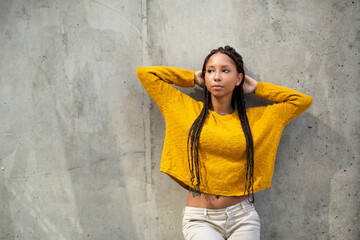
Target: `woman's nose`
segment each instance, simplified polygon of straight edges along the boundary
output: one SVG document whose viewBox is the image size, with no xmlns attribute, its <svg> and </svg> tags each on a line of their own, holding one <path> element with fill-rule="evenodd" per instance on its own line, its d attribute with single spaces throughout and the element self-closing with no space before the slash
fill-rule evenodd
<svg viewBox="0 0 360 240">
<path fill-rule="evenodd" d="M 221 80 L 220 73 L 219 72 L 215 72 L 214 79 L 216 81 L 220 81 Z"/>
</svg>

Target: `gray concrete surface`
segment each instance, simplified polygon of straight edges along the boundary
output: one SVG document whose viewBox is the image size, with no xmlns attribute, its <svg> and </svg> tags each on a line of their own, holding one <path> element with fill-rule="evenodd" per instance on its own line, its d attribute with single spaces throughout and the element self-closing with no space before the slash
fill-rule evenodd
<svg viewBox="0 0 360 240">
<path fill-rule="evenodd" d="M 243 56 L 248 74 L 258 79 L 303 91 L 314 98 L 313 106 L 285 128 L 278 152 L 272 188 L 256 193 L 256 207 L 261 217 L 262 239 L 360 239 L 359 193 L 360 189 L 359 136 L 360 99 L 359 94 L 360 2 L 330 0 L 224 1 L 106 0 L 49 1 L 1 0 L 0 8 L 0 239 L 182 239 L 181 226 L 181 212 L 188 194 L 159 170 L 165 126 L 160 112 L 144 91 L 136 77 L 136 67 L 140 65 L 168 65 L 195 70 L 200 69 L 203 59 L 211 49 L 228 44 L 236 48 Z M 199 97 L 199 89 L 185 89 L 192 96 Z M 249 105 L 257 105 L 256 99 L 249 97 Z"/>
</svg>

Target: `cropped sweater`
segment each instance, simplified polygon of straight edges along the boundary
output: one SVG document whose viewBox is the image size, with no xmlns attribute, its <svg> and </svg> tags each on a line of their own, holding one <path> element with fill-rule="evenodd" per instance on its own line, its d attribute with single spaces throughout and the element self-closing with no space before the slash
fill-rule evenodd
<svg viewBox="0 0 360 240">
<path fill-rule="evenodd" d="M 187 151 L 187 139 L 190 127 L 203 108 L 203 103 L 195 100 L 172 86 L 172 84 L 182 87 L 194 87 L 194 71 L 180 69 L 172 67 L 158 67 L 138 67 L 137 76 L 148 93 L 158 106 L 165 120 L 166 126 L 165 138 L 163 148 L 160 171 L 166 173 L 182 186 L 188 189 L 191 185 Z M 221 115 L 210 109 L 200 135 L 199 158 L 199 164 L 201 184 L 200 191 L 204 193 L 226 196 L 239 196 L 244 194 L 246 175 L 246 142 L 237 111 L 227 115 Z M 265 100 L 274 101 L 272 105 L 250 108 L 246 110 L 252 134 L 254 146 L 254 183 L 253 188 L 255 192 L 271 187 L 271 181 L 273 174 L 276 154 L 282 132 L 286 124 L 310 107 L 312 103 L 311 97 L 291 89 L 259 81 L 254 95 Z"/>
</svg>

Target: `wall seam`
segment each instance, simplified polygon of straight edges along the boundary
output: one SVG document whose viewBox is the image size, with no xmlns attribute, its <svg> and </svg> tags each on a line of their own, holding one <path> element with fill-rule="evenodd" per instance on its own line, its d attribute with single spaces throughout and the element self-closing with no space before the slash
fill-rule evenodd
<svg viewBox="0 0 360 240">
<path fill-rule="evenodd" d="M 152 188 L 151 184 L 152 180 L 151 163 L 151 131 L 150 108 L 150 99 L 145 90 L 143 90 L 143 109 L 144 133 L 144 137 L 145 157 L 146 187 L 146 227 L 144 233 L 145 234 L 144 239 L 151 239 L 152 235 Z M 142 42 L 142 65 L 148 65 L 149 63 L 148 53 L 147 30 L 147 0 L 141 0 L 141 6 L 142 28 L 141 36 Z"/>
</svg>

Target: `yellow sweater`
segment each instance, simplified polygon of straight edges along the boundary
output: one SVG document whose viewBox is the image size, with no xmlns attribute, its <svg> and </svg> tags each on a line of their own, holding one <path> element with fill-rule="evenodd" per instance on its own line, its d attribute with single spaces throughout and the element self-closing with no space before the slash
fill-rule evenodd
<svg viewBox="0 0 360 240">
<path fill-rule="evenodd" d="M 194 71 L 184 70 L 172 67 L 138 67 L 137 76 L 148 93 L 158 106 L 165 120 L 166 130 L 161 163 L 161 171 L 167 174 L 184 187 L 191 186 L 187 152 L 187 140 L 189 129 L 203 107 L 203 103 L 196 101 L 171 85 L 172 84 L 183 87 L 194 87 Z M 204 193 L 227 196 L 239 196 L 244 194 L 246 167 L 246 142 L 237 111 L 231 114 L 222 116 L 213 111 L 209 110 L 200 138 L 199 157 L 200 176 L 201 180 L 200 191 Z M 247 114 L 254 142 L 254 192 L 271 187 L 271 181 L 274 169 L 276 154 L 282 131 L 285 125 L 312 105 L 312 97 L 290 89 L 268 83 L 259 82 L 255 94 L 258 98 L 275 102 L 273 105 L 256 107 L 247 109 Z"/>
</svg>

